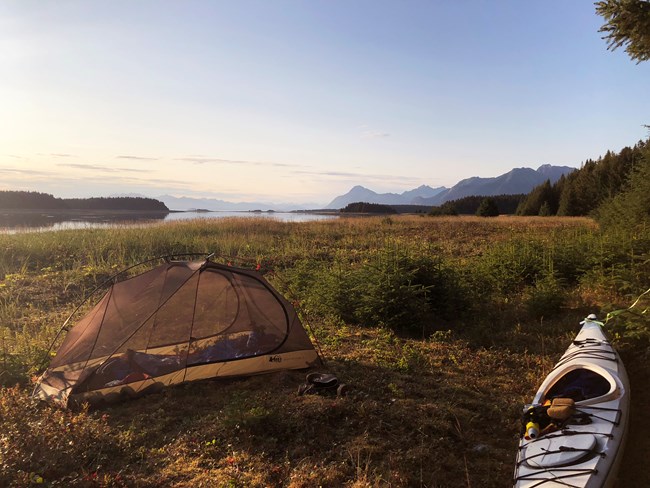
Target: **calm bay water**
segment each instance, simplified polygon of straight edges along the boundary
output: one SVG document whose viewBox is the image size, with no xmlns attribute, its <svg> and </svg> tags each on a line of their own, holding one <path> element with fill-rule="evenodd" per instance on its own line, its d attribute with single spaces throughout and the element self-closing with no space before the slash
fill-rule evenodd
<svg viewBox="0 0 650 488">
<path fill-rule="evenodd" d="M 11 212 L 0 210 L 0 234 L 9 234 L 33 232 L 55 231 L 73 229 L 108 228 L 150 225 L 183 220 L 202 219 L 218 219 L 230 217 L 247 218 L 268 218 L 288 222 L 304 222 L 339 218 L 337 215 L 313 213 L 271 212 L 193 212 L 151 213 L 124 212 L 114 213 L 91 212 L 61 213 L 43 211 Z"/>
</svg>

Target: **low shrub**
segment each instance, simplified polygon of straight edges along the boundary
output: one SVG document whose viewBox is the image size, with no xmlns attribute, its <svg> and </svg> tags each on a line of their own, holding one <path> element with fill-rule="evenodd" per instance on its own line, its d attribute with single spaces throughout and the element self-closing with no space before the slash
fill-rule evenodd
<svg viewBox="0 0 650 488">
<path fill-rule="evenodd" d="M 403 254 L 398 254 L 391 251 L 383 251 L 377 258 L 374 263 L 363 266 L 356 275 L 356 288 L 353 293 L 357 296 L 357 305 L 353 314 L 356 323 L 365 326 L 372 326 L 377 325 L 396 330 L 420 329 L 427 321 L 431 313 L 427 300 L 427 293 L 431 290 L 432 286 L 417 278 L 427 278 L 426 273 L 420 273 L 418 262 Z"/>
<path fill-rule="evenodd" d="M 35 483 L 46 483 L 50 480 L 64 481 L 71 485 L 89 481 L 98 476 L 97 472 L 105 462 L 119 454 L 119 447 L 114 444 L 114 437 L 109 439 L 111 431 L 103 415 L 90 415 L 87 411 L 76 413 L 50 406 L 46 406 L 31 398 L 27 392 L 17 387 L 0 388 L 0 486 L 25 486 Z"/>
<path fill-rule="evenodd" d="M 560 281 L 555 274 L 551 273 L 535 282 L 534 286 L 530 287 L 525 294 L 525 305 L 528 313 L 531 318 L 536 319 L 548 318 L 557 315 L 560 311 L 565 302 L 565 293 Z"/>
</svg>

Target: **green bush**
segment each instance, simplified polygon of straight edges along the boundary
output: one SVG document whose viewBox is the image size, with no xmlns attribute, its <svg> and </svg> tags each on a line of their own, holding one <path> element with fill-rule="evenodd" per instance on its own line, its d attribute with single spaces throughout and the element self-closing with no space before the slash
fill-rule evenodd
<svg viewBox="0 0 650 488">
<path fill-rule="evenodd" d="M 518 294 L 527 286 L 533 286 L 542 272 L 549 264 L 545 259 L 544 247 L 541 242 L 519 239 L 514 239 L 503 243 L 498 243 L 486 250 L 484 254 L 476 258 L 468 265 L 468 271 L 475 284 L 493 296 L 510 296 Z"/>
<path fill-rule="evenodd" d="M 529 288 L 525 294 L 525 304 L 528 313 L 532 318 L 537 319 L 548 318 L 558 314 L 565 302 L 565 293 L 560 281 L 555 274 L 551 273 L 546 276 L 538 280 L 533 286 Z"/>
<path fill-rule="evenodd" d="M 480 204 L 476 212 L 476 216 L 487 217 L 494 217 L 499 215 L 499 210 L 497 204 L 495 200 L 491 198 L 485 198 Z"/>
<path fill-rule="evenodd" d="M 295 262 L 291 268 L 284 270 L 282 277 L 286 280 L 285 287 L 290 289 L 291 293 L 299 297 L 300 310 L 305 313 L 326 317 L 332 316 L 349 323 L 354 323 L 354 313 L 358 303 L 360 288 L 357 284 L 358 272 L 355 265 L 338 260 L 333 263 L 305 259 Z"/>
<path fill-rule="evenodd" d="M 407 256 L 384 251 L 377 258 L 374 263 L 365 265 L 356 275 L 356 287 L 353 291 L 353 295 L 357 296 L 357 305 L 353 314 L 356 323 L 365 326 L 383 326 L 396 330 L 420 329 L 426 322 L 430 315 L 427 299 L 427 293 L 430 287 L 416 279 L 419 269 L 414 261 Z"/>
<path fill-rule="evenodd" d="M 27 380 L 26 370 L 29 368 L 25 357 L 18 354 L 12 354 L 3 352 L 0 358 L 0 387 L 5 386 L 13 386 L 17 384 L 25 383 Z"/>
<path fill-rule="evenodd" d="M 368 327 L 379 326 L 402 331 L 421 331 L 432 326 L 435 318 L 448 319 L 460 313 L 465 307 L 465 298 L 458 273 L 436 256 L 414 256 L 402 250 L 388 247 L 368 252 L 354 261 L 339 257 L 334 263 L 316 262 L 305 260 L 298 262 L 284 273 L 290 287 L 300 296 L 301 308 L 308 313 L 335 317 L 346 323 L 363 325 Z"/>
</svg>

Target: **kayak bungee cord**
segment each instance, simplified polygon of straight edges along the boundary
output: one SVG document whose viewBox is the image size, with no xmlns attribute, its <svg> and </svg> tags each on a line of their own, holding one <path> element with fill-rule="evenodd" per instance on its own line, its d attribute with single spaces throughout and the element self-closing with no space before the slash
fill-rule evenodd
<svg viewBox="0 0 650 488">
<path fill-rule="evenodd" d="M 589 453 L 603 457 L 606 456 L 605 452 L 598 452 L 591 449 L 584 449 L 576 448 L 568 446 L 560 446 L 555 450 L 543 450 L 543 452 L 532 455 L 522 459 L 517 463 L 518 466 L 532 459 L 545 456 L 549 454 L 557 454 L 565 452 L 580 452 Z M 555 469 L 553 468 L 548 468 L 545 470 L 539 470 L 539 472 L 552 471 Z"/>
<path fill-rule="evenodd" d="M 519 476 L 514 481 L 540 481 L 540 482 L 530 486 L 529 488 L 534 488 L 550 482 L 552 482 L 564 485 L 570 488 L 580 488 L 582 487 L 563 481 L 566 479 L 598 473 L 597 469 L 591 468 L 587 469 L 555 468 L 549 468 L 549 469 L 525 475 Z M 569 474 L 554 476 L 551 478 L 541 478 L 535 477 L 540 473 L 544 473 L 553 474 L 553 472 L 568 472 L 572 472 Z"/>
<path fill-rule="evenodd" d="M 623 412 L 619 409 L 615 409 L 611 408 L 601 407 L 585 405 L 586 406 L 580 406 L 580 408 L 590 409 L 594 410 L 615 412 L 617 413 L 615 421 L 604 417 L 597 416 L 593 413 L 585 412 L 577 408 L 576 407 L 576 412 L 578 412 L 589 417 L 597 418 L 597 419 L 612 423 L 614 425 L 619 425 L 620 423 L 619 419 Z"/>
</svg>

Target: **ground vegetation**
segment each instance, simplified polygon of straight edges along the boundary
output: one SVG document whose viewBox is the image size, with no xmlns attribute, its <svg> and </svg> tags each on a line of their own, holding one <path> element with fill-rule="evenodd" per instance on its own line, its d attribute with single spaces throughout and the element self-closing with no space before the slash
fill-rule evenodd
<svg viewBox="0 0 650 488">
<path fill-rule="evenodd" d="M 646 283 L 647 271 L 636 258 L 644 254 L 636 240 L 609 237 L 592 218 L 379 216 L 292 224 L 268 219 L 218 219 L 110 229 L 90 229 L 0 236 L 0 383 L 0 486 L 23 486 L 41 481 L 46 486 L 504 486 L 512 474 L 520 410 L 569 342 L 586 313 L 606 314 L 627 308 Z M 100 410 L 65 411 L 29 400 L 30 383 L 50 358 L 49 347 L 65 318 L 87 293 L 118 270 L 154 255 L 215 251 L 215 259 L 260 269 L 295 304 L 327 361 L 319 370 L 331 371 L 352 387 L 347 397 L 296 395 L 306 372 L 290 372 L 260 377 L 190 384 Z M 644 331 L 619 314 L 607 326 L 622 349 L 634 386 L 647 377 Z M 633 441 L 647 452 L 648 433 L 636 426 Z"/>
</svg>

